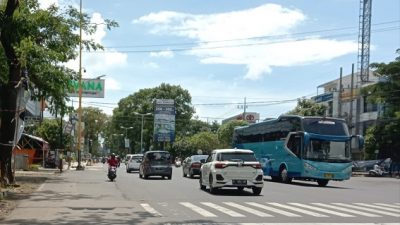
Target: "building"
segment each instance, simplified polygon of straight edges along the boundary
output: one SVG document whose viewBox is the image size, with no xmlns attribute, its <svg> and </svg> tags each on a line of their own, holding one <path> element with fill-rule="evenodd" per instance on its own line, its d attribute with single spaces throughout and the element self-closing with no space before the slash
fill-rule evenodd
<svg viewBox="0 0 400 225">
<path fill-rule="evenodd" d="M 375 123 L 382 108 L 378 105 L 369 103 L 366 101 L 367 95 L 361 94 L 361 88 L 380 82 L 382 78 L 376 77 L 372 71 L 370 71 L 369 78 L 369 82 L 361 83 L 360 80 L 359 73 L 354 73 L 354 75 L 347 75 L 320 85 L 317 88 L 317 96 L 311 98 L 317 103 L 323 104 L 327 106 L 326 116 L 332 117 L 343 118 L 345 119 L 349 127 L 350 134 L 359 134 L 364 135 L 369 126 Z M 363 159 L 363 154 L 359 151 L 353 151 L 353 159 Z M 322 94 L 318 94 L 322 90 Z"/>
<path fill-rule="evenodd" d="M 235 120 L 243 120 L 243 117 L 247 122 L 251 123 L 255 123 L 259 121 L 260 119 L 260 114 L 255 112 L 246 112 L 228 118 L 223 120 L 222 123 L 223 124 L 224 124 L 230 121 Z"/>
</svg>

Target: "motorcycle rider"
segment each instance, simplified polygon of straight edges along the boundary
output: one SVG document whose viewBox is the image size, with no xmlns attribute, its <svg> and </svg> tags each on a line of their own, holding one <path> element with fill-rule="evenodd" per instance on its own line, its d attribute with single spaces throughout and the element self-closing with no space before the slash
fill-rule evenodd
<svg viewBox="0 0 400 225">
<path fill-rule="evenodd" d="M 109 165 L 109 171 L 111 167 L 116 167 L 114 168 L 118 167 L 119 162 L 118 161 L 116 158 L 115 154 L 113 152 L 110 156 L 110 157 L 107 161 L 107 162 Z"/>
</svg>

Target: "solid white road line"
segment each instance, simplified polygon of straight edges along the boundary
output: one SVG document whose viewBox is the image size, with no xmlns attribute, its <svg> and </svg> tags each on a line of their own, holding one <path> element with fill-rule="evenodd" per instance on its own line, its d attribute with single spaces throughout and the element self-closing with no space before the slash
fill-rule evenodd
<svg viewBox="0 0 400 225">
<path fill-rule="evenodd" d="M 282 210 L 271 207 L 261 204 L 253 202 L 246 202 L 246 204 L 248 204 L 252 206 L 258 207 L 269 211 L 272 212 L 283 215 L 290 217 L 303 217 L 300 215 L 296 214 Z"/>
<path fill-rule="evenodd" d="M 313 212 L 306 210 L 301 209 L 291 206 L 285 205 L 278 203 L 268 203 L 267 201 L 267 204 L 273 205 L 279 207 L 288 209 L 294 211 L 302 213 L 308 215 L 316 217 L 329 217 L 329 216 Z"/>
<path fill-rule="evenodd" d="M 372 205 L 373 204 L 358 203 L 354 203 L 354 204 L 362 206 L 366 206 L 367 207 L 379 209 L 393 212 L 398 213 L 400 213 L 400 209 L 395 209 L 382 206 Z"/>
<path fill-rule="evenodd" d="M 188 202 L 180 202 L 180 204 L 188 208 L 201 215 L 205 217 L 217 217 L 216 215 L 210 212 L 199 207 Z"/>
<path fill-rule="evenodd" d="M 339 205 L 345 207 L 347 207 L 361 210 L 375 213 L 380 214 L 396 217 L 400 217 L 400 214 L 397 214 L 388 212 L 375 209 L 372 209 L 359 206 L 352 205 L 348 204 L 340 203 L 334 203 L 332 204 Z"/>
<path fill-rule="evenodd" d="M 368 217 L 382 217 L 382 216 L 374 214 L 358 211 L 350 209 L 344 208 L 338 206 L 334 206 L 322 203 L 312 203 L 312 204 L 324 207 L 347 212 L 350 213 L 358 215 L 360 215 Z"/>
<path fill-rule="evenodd" d="M 255 215 L 261 217 L 273 217 L 272 215 L 256 210 L 249 207 L 244 206 L 233 202 L 222 202 L 225 204 L 230 206 L 244 211 Z"/>
<path fill-rule="evenodd" d="M 236 212 L 229 209 L 215 204 L 210 202 L 202 202 L 200 203 L 209 207 L 217 210 L 230 216 L 235 217 L 245 217 L 244 215 Z"/>
<path fill-rule="evenodd" d="M 140 204 L 146 211 L 154 216 L 158 217 L 162 217 L 162 214 L 157 211 L 148 204 L 147 203 L 144 203 Z"/>
<path fill-rule="evenodd" d="M 299 203 L 289 203 L 289 204 L 297 206 L 301 208 L 305 208 L 313 210 L 318 211 L 325 213 L 331 214 L 342 217 L 353 217 L 355 216 L 351 215 L 334 211 L 317 207 Z"/>
<path fill-rule="evenodd" d="M 381 203 L 374 203 L 375 205 L 379 205 L 392 208 L 400 209 L 400 206 L 396 205 Z"/>
</svg>

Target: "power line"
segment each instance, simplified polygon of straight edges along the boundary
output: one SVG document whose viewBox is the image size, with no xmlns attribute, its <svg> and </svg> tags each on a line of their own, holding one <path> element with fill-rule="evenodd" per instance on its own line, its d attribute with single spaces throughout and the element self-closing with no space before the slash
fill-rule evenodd
<svg viewBox="0 0 400 225">
<path fill-rule="evenodd" d="M 270 35 L 252 37 L 244 38 L 233 39 L 217 40 L 210 41 L 194 42 L 178 43 L 160 44 L 138 45 L 116 46 L 104 46 L 107 48 L 113 48 L 117 49 L 122 48 L 141 48 L 158 47 L 181 46 L 193 45 L 206 44 L 215 43 L 228 42 L 239 41 L 263 39 L 272 38 L 281 38 L 297 36 L 303 35 L 320 33 L 345 30 L 353 29 L 357 29 L 359 27 L 353 26 L 349 27 L 335 28 L 330 29 L 326 29 L 310 31 L 300 32 L 290 34 Z M 397 20 L 393 21 L 389 21 L 372 24 L 375 26 L 389 24 L 397 23 L 400 22 L 400 20 Z"/>
<path fill-rule="evenodd" d="M 175 52 L 206 50 L 221 49 L 228 48 L 249 47 L 253 46 L 268 45 L 283 43 L 292 42 L 297 42 L 311 40 L 316 37 L 307 37 L 305 38 L 291 39 L 275 41 L 261 42 L 250 43 L 244 44 L 238 44 L 226 45 L 206 47 L 181 48 L 167 49 L 163 49 L 141 50 L 127 50 L 117 51 L 109 50 L 90 52 L 86 53 L 92 53 L 101 54 L 113 52 L 124 53 L 156 53 L 168 51 Z M 319 36 L 318 39 L 325 38 L 333 38 L 350 36 L 354 36 L 358 34 L 358 32 L 354 32 L 352 33 L 348 33 L 332 35 L 323 36 Z M 395 27 L 389 27 L 375 30 L 370 33 L 385 32 L 394 30 L 398 30 L 400 29 L 399 25 Z"/>
</svg>

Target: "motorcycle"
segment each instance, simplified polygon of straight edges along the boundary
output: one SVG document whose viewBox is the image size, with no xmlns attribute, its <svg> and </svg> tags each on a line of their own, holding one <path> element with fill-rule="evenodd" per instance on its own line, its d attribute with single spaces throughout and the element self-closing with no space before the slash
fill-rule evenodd
<svg viewBox="0 0 400 225">
<path fill-rule="evenodd" d="M 175 167 L 180 167 L 181 166 L 181 162 L 182 161 L 178 160 L 176 161 L 175 162 Z"/>
<path fill-rule="evenodd" d="M 116 179 L 117 175 L 116 174 L 116 168 L 115 166 L 111 166 L 108 171 L 108 178 L 109 178 L 111 182 L 115 180 L 113 179 Z"/>
<path fill-rule="evenodd" d="M 389 172 L 385 171 L 385 169 L 377 165 L 374 165 L 374 168 L 370 170 L 369 171 L 369 176 L 380 177 L 387 175 L 388 173 Z"/>
</svg>

